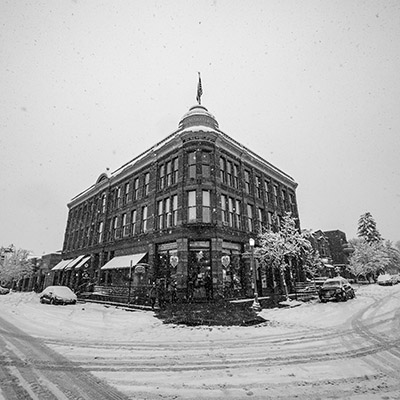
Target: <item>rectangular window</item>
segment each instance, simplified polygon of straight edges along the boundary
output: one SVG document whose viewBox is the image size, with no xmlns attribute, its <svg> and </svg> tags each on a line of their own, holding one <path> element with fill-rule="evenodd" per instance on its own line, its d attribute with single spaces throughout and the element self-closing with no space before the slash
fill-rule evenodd
<svg viewBox="0 0 400 400">
<path fill-rule="evenodd" d="M 288 210 L 288 205 L 286 192 L 283 188 L 281 191 L 282 200 L 284 209 L 287 210 Z"/>
<path fill-rule="evenodd" d="M 188 154 L 188 158 L 189 178 L 195 179 L 196 177 L 196 152 L 191 152 L 189 153 Z"/>
<path fill-rule="evenodd" d="M 273 214 L 270 212 L 269 211 L 267 215 L 268 221 L 267 220 L 268 228 L 269 229 L 273 228 L 272 227 L 273 219 Z"/>
<path fill-rule="evenodd" d="M 162 164 L 159 168 L 159 188 L 160 190 L 164 189 L 165 181 L 165 166 L 163 165 Z"/>
<path fill-rule="evenodd" d="M 275 184 L 273 187 L 273 201 L 275 206 L 278 205 L 278 188 Z"/>
<path fill-rule="evenodd" d="M 235 224 L 236 228 L 241 229 L 241 202 L 238 200 L 236 200 L 235 215 Z"/>
<path fill-rule="evenodd" d="M 138 200 L 139 198 L 139 178 L 135 178 L 134 183 L 134 189 L 133 198 L 134 200 Z"/>
<path fill-rule="evenodd" d="M 171 185 L 172 183 L 172 162 L 170 161 L 168 161 L 166 165 L 166 185 L 167 187 Z"/>
<path fill-rule="evenodd" d="M 233 185 L 235 188 L 239 188 L 239 170 L 237 165 L 235 163 L 233 166 Z"/>
<path fill-rule="evenodd" d="M 265 180 L 264 183 L 264 188 L 265 198 L 266 202 L 270 202 L 270 197 L 269 186 L 269 182 Z"/>
<path fill-rule="evenodd" d="M 228 219 L 227 208 L 226 201 L 227 203 L 227 198 L 225 195 L 221 195 L 221 204 L 222 220 L 223 224 L 228 224 Z"/>
<path fill-rule="evenodd" d="M 122 222 L 123 236 L 125 237 L 129 235 L 129 227 L 127 218 L 127 214 L 125 213 L 123 214 L 122 215 Z"/>
<path fill-rule="evenodd" d="M 261 231 L 263 222 L 263 210 L 260 208 L 257 209 L 257 215 L 258 213 L 257 218 L 258 218 L 257 225 L 260 231 Z"/>
<path fill-rule="evenodd" d="M 210 197 L 210 191 L 203 190 L 202 193 L 202 222 L 206 223 L 210 223 L 211 221 L 211 216 Z"/>
<path fill-rule="evenodd" d="M 262 194 L 261 183 L 261 178 L 257 176 L 256 176 L 255 180 L 256 190 L 256 197 L 261 199 Z"/>
<path fill-rule="evenodd" d="M 172 224 L 173 226 L 177 226 L 178 218 L 178 197 L 179 196 L 176 195 L 172 196 Z"/>
<path fill-rule="evenodd" d="M 253 230 L 253 206 L 249 204 L 247 206 L 247 215 L 248 225 L 248 229 L 251 233 Z"/>
<path fill-rule="evenodd" d="M 202 177 L 205 178 L 210 178 L 210 153 L 208 152 L 202 152 Z"/>
<path fill-rule="evenodd" d="M 172 184 L 174 184 L 178 182 L 178 158 L 174 158 L 172 164 Z"/>
<path fill-rule="evenodd" d="M 296 207 L 295 198 L 293 194 L 290 194 L 289 197 L 290 205 L 290 209 L 292 213 L 295 213 L 296 211 Z"/>
<path fill-rule="evenodd" d="M 129 194 L 130 186 L 129 182 L 127 183 L 125 183 L 124 190 L 124 205 L 128 203 L 129 198 Z"/>
<path fill-rule="evenodd" d="M 171 205 L 170 198 L 168 198 L 164 200 L 165 205 L 166 223 L 166 227 L 168 228 L 172 226 L 172 218 Z"/>
<path fill-rule="evenodd" d="M 144 180 L 144 196 L 147 196 L 149 193 L 149 189 L 150 175 L 149 173 L 145 173 Z"/>
<path fill-rule="evenodd" d="M 131 213 L 131 229 L 132 235 L 135 235 L 136 231 L 137 214 L 137 212 L 136 210 L 132 210 Z"/>
<path fill-rule="evenodd" d="M 228 199 L 228 206 L 229 226 L 233 227 L 234 225 L 234 199 L 230 197 Z"/>
<path fill-rule="evenodd" d="M 115 240 L 117 238 L 118 226 L 118 216 L 115 216 L 113 219 L 112 236 Z"/>
<path fill-rule="evenodd" d="M 188 194 L 188 222 L 196 222 L 196 191 L 189 191 Z"/>
<path fill-rule="evenodd" d="M 121 206 L 121 187 L 118 187 L 116 191 L 116 206 L 117 208 Z"/>
<path fill-rule="evenodd" d="M 164 216 L 163 205 L 163 201 L 161 200 L 157 202 L 158 218 L 158 229 L 160 229 L 160 230 L 164 228 Z"/>
<path fill-rule="evenodd" d="M 233 167 L 232 162 L 228 161 L 226 164 L 227 170 L 227 181 L 228 185 L 233 186 Z"/>
<path fill-rule="evenodd" d="M 143 207 L 142 208 L 142 232 L 146 232 L 148 229 L 148 208 L 149 207 L 145 206 Z"/>
<path fill-rule="evenodd" d="M 246 193 L 250 193 L 250 172 L 247 170 L 245 170 L 244 173 L 245 189 Z"/>
<path fill-rule="evenodd" d="M 220 177 L 222 182 L 225 183 L 226 183 L 226 162 L 224 158 L 220 157 Z"/>
</svg>

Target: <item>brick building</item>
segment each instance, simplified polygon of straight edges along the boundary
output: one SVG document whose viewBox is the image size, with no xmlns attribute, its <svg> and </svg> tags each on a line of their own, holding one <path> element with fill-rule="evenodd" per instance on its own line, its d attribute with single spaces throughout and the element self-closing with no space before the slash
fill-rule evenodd
<svg viewBox="0 0 400 400">
<path fill-rule="evenodd" d="M 270 227 L 279 224 L 279 219 L 287 211 L 298 217 L 295 180 L 221 131 L 214 116 L 202 105 L 195 105 L 182 117 L 177 131 L 110 174 L 102 173 L 93 185 L 72 199 L 68 205 L 69 211 L 62 253 L 64 262 L 54 268 L 58 275 L 58 282 L 68 283 L 76 288 L 81 285 L 83 277 L 94 284 L 97 291 L 106 292 L 125 300 L 143 302 L 148 285 L 155 279 L 161 279 L 167 286 L 174 282 L 180 297 L 205 298 L 207 277 L 212 283 L 212 296 L 244 296 L 252 294 L 249 261 L 247 254 L 249 237 L 255 238 L 261 224 Z M 259 271 L 258 278 L 261 289 L 266 293 L 273 286 L 267 272 Z M 88 261 L 82 266 L 82 255 Z M 80 266 L 76 271 L 73 263 Z"/>
</svg>

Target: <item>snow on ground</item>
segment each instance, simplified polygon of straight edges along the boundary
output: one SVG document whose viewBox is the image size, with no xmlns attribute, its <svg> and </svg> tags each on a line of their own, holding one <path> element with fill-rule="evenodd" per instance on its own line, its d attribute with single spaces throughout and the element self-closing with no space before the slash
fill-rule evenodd
<svg viewBox="0 0 400 400">
<path fill-rule="evenodd" d="M 238 338 L 242 337 L 248 339 L 253 336 L 258 336 L 261 326 L 243 327 L 191 327 L 166 325 L 156 318 L 152 311 L 135 310 L 129 311 L 122 307 L 111 306 L 94 303 L 80 303 L 76 305 L 62 306 L 39 304 L 39 295 L 33 292 L 13 292 L 7 295 L 0 296 L 0 307 L 2 315 L 7 314 L 7 319 L 18 327 L 35 336 L 45 338 L 57 338 L 64 337 L 71 341 L 82 341 L 89 340 L 98 342 L 111 340 L 117 342 L 145 341 L 149 342 L 162 340 L 174 342 L 184 340 L 189 335 L 191 341 L 208 339 L 222 339 L 227 336 Z M 350 316 L 364 308 L 375 299 L 385 296 L 392 287 L 383 287 L 375 285 L 356 287 L 357 298 L 344 303 L 329 302 L 323 305 L 316 300 L 304 303 L 297 307 L 266 309 L 261 311 L 260 315 L 268 321 L 263 327 L 267 325 L 271 334 L 280 334 L 301 329 L 307 330 L 326 327 L 339 326 L 346 323 Z"/>
<path fill-rule="evenodd" d="M 0 315 L 29 334 L 43 339 L 46 344 L 133 398 L 153 399 L 157 398 L 174 399 L 226 398 L 241 399 L 250 396 L 254 399 L 300 398 L 315 399 L 325 398 L 368 399 L 400 399 L 400 385 L 396 376 L 399 364 L 397 350 L 390 343 L 400 342 L 398 337 L 400 286 L 386 287 L 375 285 L 356 286 L 356 298 L 345 302 L 331 302 L 323 304 L 316 300 L 294 307 L 266 309 L 259 314 L 268 321 L 261 325 L 245 327 L 189 327 L 163 324 L 152 311 L 130 310 L 120 307 L 91 303 L 80 303 L 69 306 L 56 306 L 40 304 L 38 294 L 14 292 L 0 297 Z M 375 340 L 371 331 L 382 332 L 382 342 Z M 371 321 L 372 325 L 364 325 L 362 321 Z"/>
</svg>

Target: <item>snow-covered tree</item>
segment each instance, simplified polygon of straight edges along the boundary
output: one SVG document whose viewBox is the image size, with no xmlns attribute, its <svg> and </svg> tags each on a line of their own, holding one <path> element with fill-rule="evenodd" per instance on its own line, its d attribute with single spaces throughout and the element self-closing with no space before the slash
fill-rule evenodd
<svg viewBox="0 0 400 400">
<path fill-rule="evenodd" d="M 357 233 L 359 237 L 364 239 L 367 243 L 374 243 L 382 241 L 382 237 L 377 229 L 375 220 L 369 212 L 366 213 L 360 216 L 358 223 L 358 229 Z"/>
<path fill-rule="evenodd" d="M 280 230 L 276 232 L 266 230 L 259 234 L 259 246 L 256 250 L 257 257 L 266 266 L 279 271 L 279 273 L 286 298 L 288 300 L 288 289 L 285 276 L 286 271 L 292 272 L 292 263 L 294 259 L 299 259 L 303 258 L 311 252 L 312 248 L 311 244 L 304 233 L 299 232 L 296 226 L 296 220 L 292 218 L 291 213 L 286 213 L 282 220 Z"/>
<path fill-rule="evenodd" d="M 357 279 L 361 276 L 368 278 L 371 276 L 375 279 L 378 274 L 386 270 L 386 269 L 389 264 L 389 259 L 385 247 L 381 242 L 369 243 L 366 241 L 359 241 L 352 241 L 355 250 L 349 259 L 349 264 L 348 269 Z"/>
<path fill-rule="evenodd" d="M 393 247 L 392 242 L 388 240 L 385 243 L 384 248 L 386 252 L 389 262 L 387 267 L 387 271 L 394 273 L 399 273 L 400 271 L 400 252 L 397 248 Z"/>
<path fill-rule="evenodd" d="M 12 253 L 6 256 L 2 261 L 0 265 L 0 282 L 4 284 L 9 283 L 13 281 L 17 281 L 23 278 L 31 275 L 33 271 L 32 263 L 28 259 L 30 252 L 26 250 L 22 249 L 14 249 Z"/>
</svg>

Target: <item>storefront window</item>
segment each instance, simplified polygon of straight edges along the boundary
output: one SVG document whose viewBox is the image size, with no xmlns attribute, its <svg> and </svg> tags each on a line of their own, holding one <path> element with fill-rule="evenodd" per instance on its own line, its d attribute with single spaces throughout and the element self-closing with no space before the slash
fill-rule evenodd
<svg viewBox="0 0 400 400">
<path fill-rule="evenodd" d="M 189 246 L 189 253 L 187 283 L 187 293 L 188 299 L 205 298 L 212 298 L 212 272 L 211 263 L 210 242 L 206 241 L 199 241 L 197 242 L 191 242 Z"/>
</svg>

